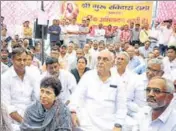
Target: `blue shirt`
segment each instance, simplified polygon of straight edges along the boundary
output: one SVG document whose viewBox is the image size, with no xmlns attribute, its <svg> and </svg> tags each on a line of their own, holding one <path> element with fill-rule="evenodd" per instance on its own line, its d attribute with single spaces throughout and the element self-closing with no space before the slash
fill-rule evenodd
<svg viewBox="0 0 176 131">
<path fill-rule="evenodd" d="M 132 70 L 133 70 L 138 67 L 141 63 L 139 59 L 137 58 L 139 57 L 133 56 L 133 58 L 129 61 L 128 66 L 129 69 Z"/>
<path fill-rule="evenodd" d="M 48 32 L 50 35 L 50 42 L 56 42 L 60 41 L 60 34 L 61 30 L 60 26 L 56 25 L 51 25 L 50 27 L 49 25 Z M 54 31 L 58 32 L 56 33 L 58 34 L 51 33 Z"/>
</svg>

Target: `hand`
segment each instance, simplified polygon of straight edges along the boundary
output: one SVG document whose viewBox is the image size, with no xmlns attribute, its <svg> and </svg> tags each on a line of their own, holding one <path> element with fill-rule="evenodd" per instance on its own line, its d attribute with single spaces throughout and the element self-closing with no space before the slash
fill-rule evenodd
<svg viewBox="0 0 176 131">
<path fill-rule="evenodd" d="M 57 31 L 52 31 L 53 34 L 57 34 Z"/>
<path fill-rule="evenodd" d="M 121 128 L 114 127 L 112 131 L 121 131 Z"/>
<path fill-rule="evenodd" d="M 75 127 L 79 127 L 80 125 L 78 118 L 76 114 L 77 113 L 73 113 L 71 114 L 73 126 Z"/>
</svg>

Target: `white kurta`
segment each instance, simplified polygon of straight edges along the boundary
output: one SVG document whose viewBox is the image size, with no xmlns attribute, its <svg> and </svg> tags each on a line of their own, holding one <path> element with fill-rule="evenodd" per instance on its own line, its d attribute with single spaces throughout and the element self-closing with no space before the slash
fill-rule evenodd
<svg viewBox="0 0 176 131">
<path fill-rule="evenodd" d="M 70 110 L 76 110 L 80 121 L 81 127 L 84 131 L 112 131 L 113 128 L 115 123 L 118 123 L 123 125 L 126 114 L 127 109 L 126 108 L 126 97 L 124 88 L 122 88 L 120 83 L 119 83 L 115 77 L 110 77 L 106 82 L 102 82 L 97 74 L 97 70 L 92 70 L 90 71 L 85 73 L 82 77 L 79 83 L 77 88 L 71 97 L 71 102 L 69 106 Z"/>
<path fill-rule="evenodd" d="M 126 90 L 127 94 L 127 103 L 128 111 L 128 115 L 134 117 L 135 115 L 140 109 L 141 108 L 146 105 L 145 89 L 144 83 L 143 82 L 141 77 L 140 79 L 140 76 L 134 73 L 128 69 L 126 69 L 124 73 L 120 76 L 118 72 L 117 71 L 117 67 L 113 67 L 111 70 L 112 74 L 116 77 L 117 77 L 118 81 L 121 81 L 123 85 L 123 86 Z"/>
</svg>

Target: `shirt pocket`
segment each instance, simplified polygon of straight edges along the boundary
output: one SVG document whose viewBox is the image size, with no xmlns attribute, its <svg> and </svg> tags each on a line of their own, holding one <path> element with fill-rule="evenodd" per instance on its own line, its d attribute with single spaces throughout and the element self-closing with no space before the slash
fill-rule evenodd
<svg viewBox="0 0 176 131">
<path fill-rule="evenodd" d="M 105 89 L 103 89 L 102 96 L 104 99 L 104 101 L 109 101 L 114 102 L 116 98 L 116 93 L 117 95 L 116 91 L 117 93 L 117 88 L 109 87 Z"/>
</svg>

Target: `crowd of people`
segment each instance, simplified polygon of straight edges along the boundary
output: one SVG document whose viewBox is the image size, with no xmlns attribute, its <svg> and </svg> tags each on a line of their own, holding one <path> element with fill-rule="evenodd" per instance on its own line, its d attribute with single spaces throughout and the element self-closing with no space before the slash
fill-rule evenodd
<svg viewBox="0 0 176 131">
<path fill-rule="evenodd" d="M 4 17 L 1 16 L 1 85 L 2 103 L 1 107 L 2 111 L 2 127 L 3 131 L 176 131 L 176 48 L 176 23 L 171 20 L 166 20 L 162 22 L 156 22 L 152 28 L 148 23 L 142 25 L 133 22 L 118 28 L 110 24 L 106 27 L 100 23 L 96 28 L 90 25 L 91 20 L 88 18 L 82 18 L 82 24 L 77 24 L 75 18 L 71 19 L 62 19 L 60 20 L 54 19 L 52 24 L 48 28 L 50 52 L 43 55 L 41 53 L 43 43 L 39 40 L 35 40 L 32 29 L 29 25 L 30 21 L 23 22 L 23 35 L 17 34 L 14 36 L 8 36 L 7 26 L 3 22 Z M 42 56 L 44 56 L 44 63 L 42 63 Z"/>
</svg>

